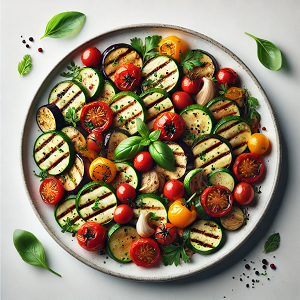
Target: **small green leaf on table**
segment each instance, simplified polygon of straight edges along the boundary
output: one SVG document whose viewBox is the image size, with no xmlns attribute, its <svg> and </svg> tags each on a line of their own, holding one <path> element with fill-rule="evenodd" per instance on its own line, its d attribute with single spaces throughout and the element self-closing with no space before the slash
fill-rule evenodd
<svg viewBox="0 0 300 300">
<path fill-rule="evenodd" d="M 23 76 L 27 74 L 31 71 L 32 67 L 31 60 L 31 56 L 29 54 L 25 54 L 27 55 L 24 55 L 23 59 L 18 65 L 18 71 L 21 77 L 22 76 Z"/>
<path fill-rule="evenodd" d="M 279 233 L 274 233 L 268 238 L 264 245 L 264 250 L 263 252 L 267 253 L 269 252 L 274 251 L 279 247 L 280 243 L 280 237 Z"/>
</svg>

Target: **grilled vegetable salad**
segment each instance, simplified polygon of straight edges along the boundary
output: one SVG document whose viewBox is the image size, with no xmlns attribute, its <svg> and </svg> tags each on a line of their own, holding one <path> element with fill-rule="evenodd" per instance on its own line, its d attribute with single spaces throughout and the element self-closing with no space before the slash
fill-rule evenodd
<svg viewBox="0 0 300 300">
<path fill-rule="evenodd" d="M 41 177 L 41 198 L 48 204 L 55 204 L 54 216 L 63 233 L 68 232 L 76 235 L 80 246 L 89 251 L 104 251 L 116 261 L 124 263 L 133 262 L 139 266 L 150 267 L 161 260 L 165 266 L 189 261 L 193 253 L 205 254 L 217 250 L 223 242 L 222 236 L 231 230 L 236 230 L 245 224 L 246 217 L 234 218 L 233 210 L 240 210 L 255 198 L 253 185 L 264 173 L 263 159 L 269 144 L 268 138 L 259 132 L 260 116 L 256 109 L 259 105 L 258 100 L 250 96 L 249 91 L 240 87 L 239 74 L 230 68 L 219 69 L 217 62 L 211 53 L 198 49 L 191 50 L 185 42 L 176 36 L 162 37 L 156 35 L 145 38 L 145 44 L 139 37 L 132 38 L 129 44 L 123 43 L 112 45 L 106 49 L 87 48 L 82 56 L 83 65 L 76 68 L 77 72 L 62 72 L 61 76 L 69 77 L 54 85 L 47 102 L 37 110 L 36 121 L 42 132 L 33 146 L 33 157 L 41 172 L 37 176 Z M 68 70 L 74 70 L 75 65 L 72 61 Z M 93 57 L 95 51 L 100 54 Z"/>
</svg>

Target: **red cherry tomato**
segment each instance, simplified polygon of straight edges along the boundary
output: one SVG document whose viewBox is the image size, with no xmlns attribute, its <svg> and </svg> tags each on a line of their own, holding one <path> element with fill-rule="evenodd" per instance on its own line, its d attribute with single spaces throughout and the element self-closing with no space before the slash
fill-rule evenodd
<svg viewBox="0 0 300 300">
<path fill-rule="evenodd" d="M 264 164 L 262 159 L 257 155 L 253 153 L 243 153 L 238 156 L 235 160 L 234 164 L 233 165 L 233 171 L 236 177 L 239 181 L 247 182 L 248 183 L 252 183 L 256 181 L 262 176 L 264 169 Z"/>
<path fill-rule="evenodd" d="M 85 105 L 82 110 L 80 118 L 81 125 L 84 129 L 90 133 L 91 133 L 96 127 L 99 132 L 101 132 L 107 129 L 111 124 L 113 120 L 113 115 L 112 111 L 108 105 L 103 102 L 99 101 L 95 101 Z"/>
<path fill-rule="evenodd" d="M 119 185 L 116 191 L 117 197 L 122 203 L 126 204 L 130 203 L 134 200 L 136 196 L 136 192 L 134 188 L 134 187 L 127 183 L 123 183 Z"/>
<path fill-rule="evenodd" d="M 87 142 L 87 148 L 90 150 L 99 152 L 102 149 L 103 145 L 104 137 L 101 132 L 100 133 L 96 127 L 89 135 L 88 135 L 86 140 Z"/>
<path fill-rule="evenodd" d="M 174 179 L 167 181 L 165 185 L 164 186 L 164 196 L 169 199 L 167 200 L 174 201 L 183 197 L 184 193 L 184 186 L 182 182 L 178 180 Z"/>
<path fill-rule="evenodd" d="M 153 266 L 160 258 L 160 250 L 159 246 L 156 241 L 150 238 L 140 238 L 136 240 L 135 240 L 132 245 L 130 251 L 130 256 L 132 260 L 137 266 L 148 267 Z"/>
<path fill-rule="evenodd" d="M 62 198 L 64 195 L 65 190 L 61 181 L 54 177 L 48 177 L 41 183 L 39 191 L 43 201 L 47 204 L 55 204 L 59 202 Z"/>
<path fill-rule="evenodd" d="M 127 91 L 134 91 L 138 86 L 141 80 L 141 72 L 140 68 L 139 68 L 133 64 L 124 64 L 117 69 L 114 76 L 116 85 L 120 90 Z"/>
<path fill-rule="evenodd" d="M 98 67 L 99 63 L 100 65 L 101 57 L 101 53 L 97 48 L 93 47 L 89 48 L 88 48 L 82 53 L 81 58 L 82 62 L 85 66 L 93 68 Z"/>
<path fill-rule="evenodd" d="M 161 130 L 160 138 L 164 140 L 172 141 L 182 136 L 185 132 L 186 125 L 184 120 L 183 119 L 180 115 L 173 112 L 167 112 L 159 114 L 154 123 L 154 130 Z"/>
<path fill-rule="evenodd" d="M 233 196 L 229 189 L 223 186 L 219 185 L 212 185 L 214 186 L 207 187 L 202 193 L 200 197 L 201 205 L 206 213 L 211 216 L 214 217 L 220 217 L 224 215 L 229 212 L 232 206 L 233 202 Z"/>
<path fill-rule="evenodd" d="M 155 234 L 155 240 L 162 245 L 168 245 L 172 243 L 176 240 L 178 234 L 178 230 L 177 229 L 173 224 L 169 223 L 163 223 L 157 227 Z"/>
<path fill-rule="evenodd" d="M 233 195 L 234 199 L 238 204 L 243 205 L 247 205 L 251 203 L 253 201 L 254 197 L 254 190 L 252 186 L 248 183 L 244 182 L 240 182 L 242 183 L 237 184 L 234 190 Z"/>
<path fill-rule="evenodd" d="M 116 223 L 121 224 L 125 224 L 129 222 L 132 219 L 133 215 L 133 210 L 129 205 L 125 204 L 120 204 L 122 205 L 117 206 L 114 212 L 114 219 Z"/>
<path fill-rule="evenodd" d="M 201 78 L 199 77 L 193 78 L 188 75 L 185 75 L 182 80 L 181 85 L 182 90 L 187 93 L 190 94 L 197 94 L 200 90 L 202 86 L 203 82 Z"/>
<path fill-rule="evenodd" d="M 134 165 L 135 169 L 141 172 L 147 172 L 152 169 L 154 161 L 151 155 L 148 151 L 143 151 L 134 157 Z"/>
<path fill-rule="evenodd" d="M 175 107 L 176 108 L 179 110 L 181 110 L 188 106 L 193 104 L 193 100 L 191 96 L 186 92 L 182 91 L 177 91 L 179 92 L 175 92 L 172 96 L 172 100 Z"/>
<path fill-rule="evenodd" d="M 105 227 L 98 223 L 93 221 L 85 223 L 79 228 L 79 229 L 76 236 L 79 244 L 83 248 L 88 251 L 98 251 L 102 249 L 105 245 L 107 234 Z"/>
<path fill-rule="evenodd" d="M 229 68 L 223 68 L 219 70 L 216 76 L 216 78 L 218 82 L 219 85 L 223 85 L 227 84 L 227 87 L 236 86 L 238 83 L 238 78 L 237 74 L 233 69 Z"/>
</svg>

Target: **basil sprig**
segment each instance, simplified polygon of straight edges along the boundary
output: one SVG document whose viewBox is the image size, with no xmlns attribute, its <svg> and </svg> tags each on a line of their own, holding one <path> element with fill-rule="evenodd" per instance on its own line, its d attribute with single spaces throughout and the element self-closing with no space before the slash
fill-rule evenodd
<svg viewBox="0 0 300 300">
<path fill-rule="evenodd" d="M 161 130 L 156 130 L 150 133 L 150 132 L 147 126 L 140 118 L 136 118 L 136 124 L 138 132 L 142 136 L 133 136 L 126 139 L 121 142 L 117 147 L 114 154 L 113 159 L 121 161 L 130 159 L 134 158 L 137 154 L 141 152 L 145 146 L 149 146 L 149 151 L 152 157 L 157 164 L 161 167 L 167 170 L 171 171 L 175 171 L 175 161 L 174 154 L 170 147 L 164 143 L 158 140 Z"/>
</svg>

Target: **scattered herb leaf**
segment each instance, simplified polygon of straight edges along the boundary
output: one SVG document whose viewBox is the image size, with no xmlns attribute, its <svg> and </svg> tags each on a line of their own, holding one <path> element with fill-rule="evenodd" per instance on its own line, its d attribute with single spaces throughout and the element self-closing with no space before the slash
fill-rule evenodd
<svg viewBox="0 0 300 300">
<path fill-rule="evenodd" d="M 202 52 L 201 54 L 200 50 L 192 50 L 188 49 L 185 54 L 185 55 L 180 53 L 180 66 L 184 67 L 188 70 L 193 69 L 194 66 L 201 66 L 204 64 L 198 59 L 202 57 Z"/>
<path fill-rule="evenodd" d="M 267 253 L 273 251 L 274 251 L 279 247 L 280 241 L 280 237 L 279 233 L 274 233 L 268 238 L 264 245 L 264 250 L 263 252 Z"/>
<path fill-rule="evenodd" d="M 76 126 L 76 121 L 77 123 L 80 119 L 78 115 L 77 116 L 76 111 L 74 107 L 72 107 L 68 109 L 66 113 L 65 118 L 68 123 L 72 123 L 75 128 Z"/>
<path fill-rule="evenodd" d="M 72 227 L 75 223 L 73 219 L 71 219 L 68 217 L 67 216 L 67 220 L 63 220 L 65 221 L 65 224 L 62 226 L 63 230 L 61 231 L 62 233 L 67 232 L 71 232 L 73 231 L 73 227 Z"/>
<path fill-rule="evenodd" d="M 24 55 L 23 59 L 18 65 L 18 71 L 21 77 L 27 74 L 31 71 L 32 67 L 31 60 L 31 56 L 29 54 L 25 54 L 27 55 Z"/>
<path fill-rule="evenodd" d="M 177 267 L 180 263 L 181 258 L 185 263 L 189 261 L 189 258 L 184 248 L 184 244 L 182 245 L 175 245 L 172 244 L 162 247 L 163 249 L 162 261 L 165 266 L 175 264 Z"/>
<path fill-rule="evenodd" d="M 156 222 L 159 218 L 154 212 L 150 212 L 149 214 L 149 218 L 152 220 L 156 220 Z"/>
<path fill-rule="evenodd" d="M 33 172 L 35 176 L 39 177 L 41 182 L 45 180 L 48 176 L 48 175 L 47 171 L 43 170 L 39 172 L 41 173 L 37 174 L 34 170 Z"/>
<path fill-rule="evenodd" d="M 71 66 L 67 66 L 67 69 L 71 72 L 64 72 L 60 73 L 60 76 L 70 78 L 74 78 L 72 79 L 76 78 L 79 82 L 80 81 L 80 77 L 78 76 L 80 71 L 80 67 L 75 65 L 74 61 L 71 61 Z M 82 77 L 81 80 L 82 82 Z"/>
</svg>

